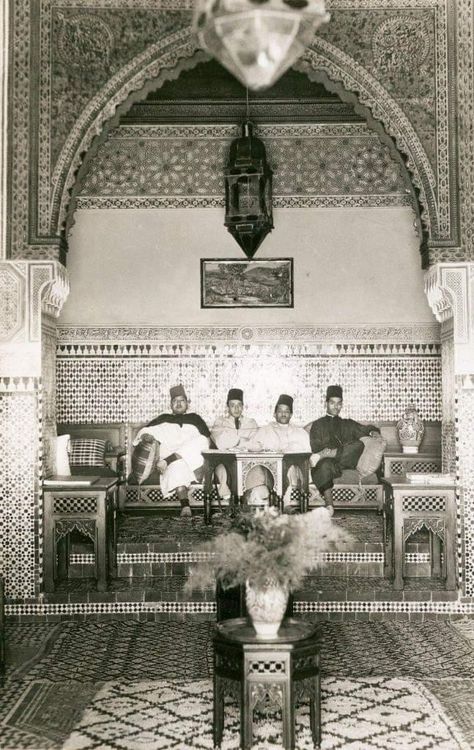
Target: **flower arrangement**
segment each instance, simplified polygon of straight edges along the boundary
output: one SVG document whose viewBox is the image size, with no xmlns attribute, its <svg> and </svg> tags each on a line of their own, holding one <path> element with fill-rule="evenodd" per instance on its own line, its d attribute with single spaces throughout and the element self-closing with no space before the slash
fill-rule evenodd
<svg viewBox="0 0 474 750">
<path fill-rule="evenodd" d="M 198 551 L 210 553 L 207 559 L 191 570 L 186 587 L 188 591 L 207 588 L 219 582 L 224 590 L 250 582 L 255 588 L 264 588 L 271 584 L 280 586 L 291 592 L 299 588 L 305 575 L 317 566 L 316 556 L 321 552 L 339 549 L 350 541 L 350 535 L 334 523 L 325 508 L 319 508 L 303 515 L 279 514 L 273 507 L 253 513 L 242 513 L 232 523 L 229 529 L 200 547 Z"/>
</svg>

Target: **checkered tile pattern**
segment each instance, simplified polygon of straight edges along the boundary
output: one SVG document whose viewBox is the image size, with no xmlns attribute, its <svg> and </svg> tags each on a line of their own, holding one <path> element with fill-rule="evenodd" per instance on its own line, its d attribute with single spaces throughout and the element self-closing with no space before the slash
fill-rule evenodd
<svg viewBox="0 0 474 750">
<path fill-rule="evenodd" d="M 446 500 L 445 496 L 424 495 L 420 496 L 413 496 L 403 497 L 403 511 L 438 511 L 443 512 L 446 508 Z"/>
<path fill-rule="evenodd" d="M 70 496 L 54 496 L 53 505 L 53 513 L 71 513 L 92 512 L 96 512 L 98 496 L 78 496 L 72 495 Z"/>
</svg>

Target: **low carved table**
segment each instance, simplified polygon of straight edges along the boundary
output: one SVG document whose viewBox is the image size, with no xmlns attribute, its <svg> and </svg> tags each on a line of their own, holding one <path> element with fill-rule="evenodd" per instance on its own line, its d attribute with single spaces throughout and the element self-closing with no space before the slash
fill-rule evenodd
<svg viewBox="0 0 474 750">
<path fill-rule="evenodd" d="M 56 579 L 62 575 L 67 576 L 69 563 L 70 535 L 72 531 L 78 531 L 92 541 L 94 548 L 97 587 L 98 591 L 106 591 L 108 583 L 108 574 L 116 574 L 116 541 L 117 477 L 87 477 L 89 484 L 81 486 L 79 478 L 73 476 L 69 478 L 45 480 L 43 488 L 44 496 L 44 590 L 53 593 Z"/>
<path fill-rule="evenodd" d="M 214 648 L 214 747 L 221 747 L 224 727 L 224 699 L 226 694 L 236 697 L 240 704 L 240 748 L 247 750 L 252 746 L 254 709 L 261 705 L 281 708 L 283 733 L 283 748 L 295 749 L 295 703 L 305 697 L 310 701 L 310 725 L 314 746 L 319 747 L 321 739 L 320 692 L 320 632 L 316 624 L 291 618 L 284 619 L 276 638 L 272 639 L 258 638 L 252 625 L 246 618 L 235 618 L 217 624 L 213 642 Z"/>
<path fill-rule="evenodd" d="M 235 498 L 240 501 L 247 488 L 246 482 L 248 475 L 252 469 L 258 466 L 268 471 L 273 481 L 273 490 L 278 500 L 279 508 L 283 511 L 283 495 L 288 485 L 287 474 L 289 468 L 294 465 L 301 470 L 302 486 L 299 492 L 300 512 L 308 511 L 309 483 L 309 464 L 310 452 L 291 452 L 287 453 L 272 451 L 224 451 L 213 449 L 202 451 L 204 459 L 204 492 L 205 522 L 210 522 L 211 510 L 211 493 L 215 468 L 222 463 L 227 469 L 231 490 Z"/>
</svg>

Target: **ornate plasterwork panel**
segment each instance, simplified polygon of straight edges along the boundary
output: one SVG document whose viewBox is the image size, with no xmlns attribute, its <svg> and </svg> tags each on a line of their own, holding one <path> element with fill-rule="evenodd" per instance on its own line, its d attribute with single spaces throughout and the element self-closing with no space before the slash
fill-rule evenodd
<svg viewBox="0 0 474 750">
<path fill-rule="evenodd" d="M 458 9 L 457 38 L 457 83 L 458 87 L 457 110 L 459 133 L 459 174 L 462 193 L 461 211 L 462 249 L 456 260 L 467 259 L 474 260 L 474 160 L 473 155 L 474 133 L 474 46 L 473 5 L 472 0 L 458 0 L 456 4 Z M 449 259 L 441 257 L 438 262 Z"/>
<path fill-rule="evenodd" d="M 399 352 L 420 353 L 437 353 L 440 339 L 440 327 L 436 324 L 395 324 L 359 326 L 344 325 L 318 326 L 313 325 L 301 326 L 175 326 L 119 326 L 115 327 L 71 326 L 58 326 L 58 339 L 59 343 L 77 345 L 82 349 L 89 347 L 93 353 L 95 344 L 110 343 L 127 343 L 139 346 L 144 342 L 168 343 L 173 344 L 190 342 L 197 343 L 212 343 L 218 341 L 231 344 L 239 343 L 270 343 L 274 342 L 294 347 L 301 343 L 325 343 L 328 347 L 327 353 L 371 353 L 390 354 Z"/>
<path fill-rule="evenodd" d="M 452 179 L 452 166 L 455 162 L 454 141 L 454 101 L 449 110 L 448 51 L 449 29 L 448 25 L 447 4 L 442 0 L 430 0 L 415 2 L 398 2 L 399 15 L 393 16 L 393 5 L 388 9 L 377 8 L 370 2 L 370 15 L 365 16 L 357 14 L 354 18 L 355 26 L 362 28 L 359 35 L 352 26 L 350 35 L 342 33 L 334 45 L 328 28 L 317 34 L 312 46 L 295 66 L 319 79 L 322 71 L 327 74 L 329 81 L 341 81 L 346 91 L 357 91 L 359 101 L 368 107 L 376 119 L 380 120 L 406 156 L 413 180 L 420 192 L 420 199 L 425 211 L 423 216 L 432 242 L 452 241 L 452 221 L 456 219 L 456 196 Z M 412 50 L 416 46 L 419 65 L 413 64 Z M 435 138 L 436 148 L 430 148 L 429 132 Z M 349 4 L 360 11 L 361 3 L 357 1 Z M 406 66 L 411 64 L 411 74 L 407 77 Z M 436 96 L 432 85 L 435 78 L 437 86 Z M 451 141 L 449 135 L 450 127 L 452 131 Z"/>
<path fill-rule="evenodd" d="M 25 282 L 24 278 L 20 272 L 12 265 L 2 264 L 0 267 L 0 340 L 12 340 L 16 334 L 20 331 L 24 325 L 25 313 L 25 296 L 24 292 Z"/>
<path fill-rule="evenodd" d="M 99 150 L 83 180 L 77 203 L 78 208 L 124 207 L 129 208 L 182 206 L 184 198 L 189 206 L 202 205 L 211 206 L 224 205 L 222 179 L 231 140 L 241 135 L 238 126 L 220 125 L 162 125 L 158 126 L 122 126 L 113 130 Z M 351 205 L 410 205 L 410 192 L 400 174 L 400 165 L 394 162 L 387 148 L 365 124 L 314 125 L 261 125 L 256 130 L 256 135 L 264 139 L 268 162 L 273 168 L 273 205 L 345 205 L 349 196 Z"/>
<path fill-rule="evenodd" d="M 59 257 L 56 235 L 64 217 L 80 156 L 130 93 L 141 89 L 147 81 L 159 86 L 159 80 L 178 75 L 180 66 L 193 65 L 199 59 L 189 35 L 190 3 L 181 1 L 121 0 L 43 0 L 30 6 L 28 0 L 19 0 L 13 4 L 12 63 L 13 162 L 15 166 L 10 193 L 15 196 L 12 212 L 12 255 L 27 257 Z M 406 154 L 424 204 L 432 241 L 453 244 L 456 233 L 456 196 L 453 189 L 454 139 L 450 132 L 452 115 L 449 71 L 453 46 L 449 44 L 453 26 L 447 11 L 447 0 L 387 0 L 377 8 L 371 0 L 333 0 L 329 4 L 333 19 L 317 38 L 310 67 L 321 62 L 330 81 L 341 82 L 348 92 L 355 92 Z M 33 194 L 28 195 L 29 163 L 33 170 Z M 405 60 L 416 60 L 408 76 Z M 41 246 L 33 245 L 41 235 Z"/>
</svg>

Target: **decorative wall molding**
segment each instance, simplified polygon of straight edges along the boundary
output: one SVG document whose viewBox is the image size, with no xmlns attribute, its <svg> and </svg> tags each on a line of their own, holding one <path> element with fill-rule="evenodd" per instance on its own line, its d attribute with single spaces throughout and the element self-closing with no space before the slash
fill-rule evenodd
<svg viewBox="0 0 474 750">
<path fill-rule="evenodd" d="M 416 324 L 395 323 L 391 324 L 306 326 L 179 326 L 174 327 L 142 326 L 117 326 L 107 327 L 85 326 L 58 326 L 58 345 L 72 344 L 82 347 L 92 344 L 109 344 L 113 346 L 123 343 L 135 344 L 140 347 L 146 342 L 174 344 L 191 343 L 271 343 L 293 346 L 298 344 L 315 343 L 330 345 L 329 353 L 344 353 L 336 347 L 344 345 L 353 345 L 359 352 L 384 354 L 393 353 L 402 354 L 405 349 L 411 354 L 416 353 L 418 345 L 427 345 L 428 349 L 418 349 L 425 354 L 431 353 L 429 347 L 433 346 L 432 353 L 438 353 L 437 345 L 440 341 L 440 328 L 437 324 L 423 323 Z M 362 348 L 366 343 L 369 347 L 377 345 L 375 350 Z"/>
<path fill-rule="evenodd" d="M 118 197 L 112 196 L 79 196 L 76 201 L 76 209 L 133 209 L 206 208 L 223 208 L 225 203 L 223 195 L 207 196 L 125 196 Z M 413 208 L 413 201 L 409 194 L 395 193 L 396 194 L 362 195 L 282 196 L 272 198 L 273 208 L 390 208 L 404 206 Z"/>
<path fill-rule="evenodd" d="M 38 391 L 39 387 L 39 379 L 35 377 L 0 377 L 0 393 L 33 393 Z"/>
</svg>

